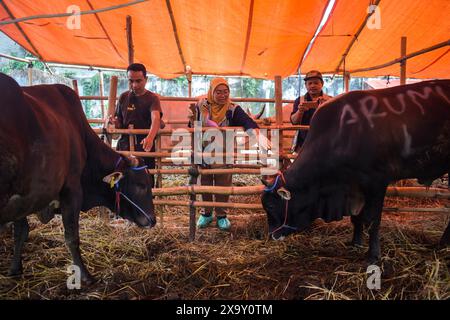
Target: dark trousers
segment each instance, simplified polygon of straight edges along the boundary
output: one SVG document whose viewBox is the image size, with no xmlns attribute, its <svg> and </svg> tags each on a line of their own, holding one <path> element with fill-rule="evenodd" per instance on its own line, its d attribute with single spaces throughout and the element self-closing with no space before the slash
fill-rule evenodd
<svg viewBox="0 0 450 320">
<path fill-rule="evenodd" d="M 201 175 L 201 185 L 206 186 L 232 186 L 232 174 L 215 174 L 213 175 Z M 213 201 L 213 195 L 214 197 L 214 201 L 219 202 L 228 202 L 229 195 L 212 194 L 203 194 L 202 197 L 203 201 Z M 215 208 L 216 216 L 220 217 L 222 216 L 226 216 L 227 212 L 226 208 Z M 213 209 L 212 207 L 208 208 L 205 208 L 205 213 L 211 214 Z"/>
</svg>

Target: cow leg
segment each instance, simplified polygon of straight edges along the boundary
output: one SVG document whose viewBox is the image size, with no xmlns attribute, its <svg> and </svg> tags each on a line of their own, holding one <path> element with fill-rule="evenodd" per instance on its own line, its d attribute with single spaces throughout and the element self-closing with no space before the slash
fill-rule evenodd
<svg viewBox="0 0 450 320">
<path fill-rule="evenodd" d="M 22 266 L 22 253 L 25 241 L 28 239 L 29 231 L 29 227 L 26 216 L 21 219 L 14 222 L 14 253 L 12 261 L 8 275 L 11 276 L 16 276 L 22 274 L 23 269 Z"/>
<path fill-rule="evenodd" d="M 386 189 L 385 187 L 383 193 L 378 190 L 372 194 L 366 202 L 366 206 L 364 212 L 364 217 L 368 226 L 369 240 L 369 249 L 367 255 L 368 262 L 371 264 L 375 264 L 379 261 L 381 257 L 381 253 L 379 235 L 379 229 L 381 222 L 381 218 L 384 199 Z"/>
<path fill-rule="evenodd" d="M 73 263 L 80 268 L 81 276 L 81 281 L 88 286 L 94 282 L 94 278 L 89 273 L 82 260 L 82 259 L 79 247 L 80 242 L 79 235 L 79 218 L 82 199 L 81 191 L 70 191 L 62 203 L 62 215 L 65 237 L 66 246 L 67 245 L 72 256 Z"/>
<path fill-rule="evenodd" d="M 439 247 L 443 248 L 450 245 L 450 221 L 446 228 L 441 238 L 439 243 Z"/>
<path fill-rule="evenodd" d="M 381 214 L 380 212 L 379 217 L 375 217 L 374 221 L 373 222 L 369 224 L 368 228 L 369 238 L 369 249 L 367 253 L 367 259 L 370 265 L 371 264 L 375 264 L 379 261 L 381 257 L 381 253 L 379 235 L 379 228 L 381 220 Z"/>
<path fill-rule="evenodd" d="M 356 215 L 351 216 L 351 221 L 353 225 L 353 237 L 349 245 L 357 247 L 358 246 L 362 246 L 362 244 L 363 222 L 360 214 Z"/>
</svg>

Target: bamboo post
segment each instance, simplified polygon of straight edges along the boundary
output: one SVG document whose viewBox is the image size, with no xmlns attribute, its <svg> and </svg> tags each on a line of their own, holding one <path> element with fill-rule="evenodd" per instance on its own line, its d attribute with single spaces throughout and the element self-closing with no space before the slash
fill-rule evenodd
<svg viewBox="0 0 450 320">
<path fill-rule="evenodd" d="M 127 17 L 126 15 L 126 31 L 127 37 L 128 57 L 128 63 L 131 64 L 134 62 L 134 49 L 132 31 L 132 17 L 128 15 Z"/>
<path fill-rule="evenodd" d="M 100 69 L 99 72 L 99 85 L 100 97 L 103 99 L 100 99 L 101 111 L 101 117 L 104 118 L 105 118 L 105 109 L 103 97 L 104 95 L 104 82 L 103 73 Z"/>
<path fill-rule="evenodd" d="M 74 91 L 75 91 L 78 96 L 79 94 L 78 83 L 76 79 L 72 79 L 72 87 Z"/>
<path fill-rule="evenodd" d="M 33 85 L 33 63 L 30 62 L 28 65 L 28 85 L 31 86 Z"/>
<path fill-rule="evenodd" d="M 400 84 L 402 85 L 406 84 L 406 57 L 407 41 L 407 37 L 403 37 L 405 36 L 401 37 L 401 56 L 402 60 L 400 63 Z"/>
<path fill-rule="evenodd" d="M 189 211 L 190 216 L 189 219 L 189 241 L 191 242 L 195 240 L 196 224 L 196 208 L 195 203 L 197 199 L 195 198 L 197 197 L 195 192 L 190 192 Z M 189 171 L 190 178 L 189 179 L 189 185 L 193 190 L 193 188 L 197 183 L 199 173 L 197 165 L 193 164 Z"/>
<path fill-rule="evenodd" d="M 350 81 L 351 77 L 349 72 L 345 72 L 344 77 L 344 90 L 345 92 L 349 92 L 350 86 Z"/>
<path fill-rule="evenodd" d="M 162 171 L 161 173 L 162 167 L 162 159 L 163 158 L 159 157 L 155 159 L 155 165 L 157 173 L 156 172 L 156 177 L 155 186 L 158 188 L 162 188 Z M 161 150 L 161 135 L 157 134 L 156 138 L 155 139 L 155 151 L 160 152 Z M 160 211 L 159 218 L 160 216 L 160 223 L 163 227 L 164 223 L 164 216 L 163 211 Z M 150 174 L 151 169 L 147 169 L 147 173 L 148 171 Z"/>
<path fill-rule="evenodd" d="M 186 67 L 186 77 L 188 81 L 188 97 L 191 98 L 192 96 L 192 71 L 190 66 L 188 64 Z"/>
<path fill-rule="evenodd" d="M 116 101 L 117 92 L 118 78 L 117 76 L 112 76 L 110 80 L 110 85 L 108 101 L 108 106 L 107 113 L 102 113 L 103 119 L 103 130 L 102 128 L 103 133 L 106 138 L 107 139 L 104 139 L 106 144 L 110 146 L 112 145 L 112 139 L 115 137 L 107 132 L 108 128 L 108 121 L 109 117 L 113 117 L 115 113 Z M 103 111 L 103 106 L 102 109 Z"/>
<path fill-rule="evenodd" d="M 162 139 L 161 135 L 158 134 L 156 137 L 156 152 L 160 152 L 162 147 Z M 160 188 L 162 187 L 162 175 L 160 172 L 157 174 L 156 185 L 159 189 Z M 162 169 L 162 158 L 160 157 L 159 156 L 156 160 L 156 168 L 158 169 Z"/>
<path fill-rule="evenodd" d="M 192 81 L 189 81 L 188 79 L 188 97 L 192 97 Z"/>
<path fill-rule="evenodd" d="M 110 82 L 110 87 L 108 101 L 108 112 L 105 118 L 106 120 L 109 116 L 113 116 L 115 112 L 116 102 L 117 93 L 118 81 L 118 77 L 116 76 L 112 76 Z"/>
<path fill-rule="evenodd" d="M 277 126 L 282 126 L 283 124 L 282 102 L 282 80 L 281 76 L 275 76 L 275 98 L 276 118 L 276 122 Z M 283 149 L 283 133 L 284 132 L 280 131 L 278 133 L 279 137 L 279 141 L 278 150 L 279 153 L 278 158 L 278 163 L 281 163 L 281 153 Z"/>
<path fill-rule="evenodd" d="M 244 156 L 244 163 L 249 163 L 250 157 L 248 152 L 250 149 L 250 137 L 248 136 L 246 136 L 244 137 L 245 141 L 245 147 L 244 147 L 246 151 L 245 155 Z"/>
<path fill-rule="evenodd" d="M 134 152 L 135 150 L 135 135 L 133 134 L 129 134 L 129 150 L 130 152 Z M 134 129 L 134 125 L 129 124 L 128 129 Z"/>
</svg>

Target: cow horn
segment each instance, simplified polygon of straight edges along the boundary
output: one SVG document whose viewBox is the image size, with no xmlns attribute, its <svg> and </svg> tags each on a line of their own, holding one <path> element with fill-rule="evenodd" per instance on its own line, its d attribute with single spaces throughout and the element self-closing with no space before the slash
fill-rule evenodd
<svg viewBox="0 0 450 320">
<path fill-rule="evenodd" d="M 257 119 L 260 119 L 264 112 L 266 107 L 266 104 L 265 103 L 260 111 L 259 113 L 254 116 L 256 120 Z"/>
<path fill-rule="evenodd" d="M 124 175 L 123 174 L 122 172 L 117 171 L 108 175 L 103 178 L 103 182 L 104 182 L 112 186 L 113 187 L 116 183 L 122 179 Z"/>
<path fill-rule="evenodd" d="M 291 199 L 291 195 L 290 191 L 289 191 L 283 187 L 282 187 L 278 189 L 277 192 L 278 195 L 285 200 L 289 200 Z"/>
</svg>

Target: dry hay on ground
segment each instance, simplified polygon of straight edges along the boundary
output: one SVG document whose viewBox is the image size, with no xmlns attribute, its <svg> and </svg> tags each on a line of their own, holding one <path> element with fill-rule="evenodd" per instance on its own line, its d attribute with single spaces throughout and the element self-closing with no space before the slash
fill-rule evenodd
<svg viewBox="0 0 450 320">
<path fill-rule="evenodd" d="M 188 243 L 188 209 L 179 207 L 158 207 L 165 219 L 153 230 L 140 229 L 127 223 L 114 226 L 100 218 L 96 209 L 82 215 L 80 233 L 83 256 L 90 270 L 98 280 L 97 284 L 77 290 L 68 290 L 66 269 L 70 263 L 70 256 L 65 246 L 61 219 L 57 217 L 46 225 L 42 225 L 34 217 L 30 217 L 31 233 L 24 251 L 24 275 L 16 280 L 6 276 L 12 252 L 12 238 L 8 235 L 0 234 L 0 299 L 450 299 L 450 248 L 438 250 L 436 245 L 449 219 L 448 214 L 432 213 L 384 213 L 381 230 L 382 270 L 381 290 L 369 290 L 366 286 L 367 277 L 364 256 L 367 246 L 361 249 L 350 249 L 345 244 L 351 237 L 352 229 L 349 220 L 328 224 L 318 221 L 308 232 L 291 236 L 280 242 L 268 241 L 265 212 L 258 210 L 234 210 L 230 215 L 232 226 L 231 232 L 222 232 L 213 226 L 197 232 L 196 241 Z M 443 205 L 443 201 L 391 198 L 386 200 L 386 207 L 435 207 Z M 259 202 L 258 196 L 234 196 L 232 202 Z M 165 179 L 165 186 L 186 183 L 186 179 Z M 240 177 L 234 180 L 235 184 L 255 182 L 256 176 L 247 179 Z"/>
</svg>

